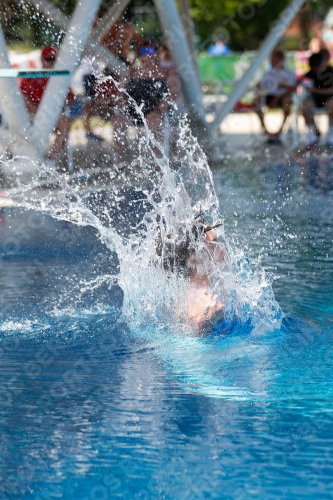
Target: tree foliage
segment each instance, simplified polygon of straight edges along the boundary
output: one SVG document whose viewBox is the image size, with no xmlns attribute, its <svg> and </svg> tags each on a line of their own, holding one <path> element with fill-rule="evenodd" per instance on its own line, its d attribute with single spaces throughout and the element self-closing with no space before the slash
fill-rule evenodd
<svg viewBox="0 0 333 500">
<path fill-rule="evenodd" d="M 217 35 L 224 34 L 232 49 L 237 50 L 248 50 L 257 49 L 260 44 L 285 7 L 290 3 L 290 0 L 209 0 L 190 0 L 191 4 L 191 12 L 202 47 L 209 45 Z M 303 28 L 302 38 L 309 38 L 310 34 L 309 26 L 312 19 L 323 19 L 332 5 L 332 0 L 307 0 L 303 8 L 300 13 L 301 18 L 301 28 Z M 294 48 L 303 48 L 295 46 Z"/>
<path fill-rule="evenodd" d="M 283 8 L 288 4 L 288 0 L 280 0 L 277 2 L 273 0 L 248 0 L 244 2 L 236 0 L 191 0 L 191 12 L 198 34 L 203 45 L 208 45 L 213 41 L 214 37 L 220 34 L 224 35 L 232 48 L 235 50 L 247 50 L 256 49 L 269 30 L 269 27 L 275 22 Z"/>
<path fill-rule="evenodd" d="M 59 44 L 61 37 L 61 31 L 37 9 L 28 2 L 21 0 L 2 0 L 0 7 L 0 20 L 7 42 L 11 45 L 17 45 L 29 47 L 38 47 L 50 44 L 55 45 Z M 65 4 L 65 2 L 58 2 L 61 4 Z"/>
<path fill-rule="evenodd" d="M 290 0 L 189 0 L 191 12 L 199 42 L 199 48 L 203 49 L 210 45 L 219 34 L 224 34 L 231 48 L 238 51 L 258 49 L 257 48 Z M 26 0 L 0 0 L 0 18 L 8 43 L 24 43 L 28 45 L 39 46 L 51 43 L 56 45 L 61 39 L 61 32 L 34 7 Z M 323 19 L 332 5 L 332 0 L 307 0 L 300 14 L 301 37 L 305 46 L 310 34 L 310 23 L 312 19 Z M 134 16 L 142 33 L 158 37 L 162 34 L 158 32 L 158 21 L 156 16 L 140 15 L 138 19 Z M 74 9 L 77 0 L 49 0 L 66 14 L 70 16 Z M 132 0 L 126 13 L 131 17 L 136 7 L 151 4 L 153 0 Z M 110 6 L 115 0 L 101 0 L 100 5 L 101 12 Z M 294 48 L 303 48 L 296 39 Z"/>
</svg>

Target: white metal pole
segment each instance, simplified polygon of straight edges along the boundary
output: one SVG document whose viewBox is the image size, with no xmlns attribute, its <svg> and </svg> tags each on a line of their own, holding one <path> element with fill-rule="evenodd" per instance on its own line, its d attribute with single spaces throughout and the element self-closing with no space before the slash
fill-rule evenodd
<svg viewBox="0 0 333 500">
<path fill-rule="evenodd" d="M 80 60 L 89 35 L 90 28 L 97 12 L 99 2 L 95 0 L 80 0 L 76 5 L 74 13 L 70 21 L 67 33 L 63 41 L 61 49 L 55 65 L 55 69 L 68 69 L 72 74 Z M 41 154 L 45 154 L 50 136 L 57 123 L 59 117 L 63 107 L 70 83 L 70 77 L 50 78 L 34 120 L 33 133 L 34 140 Z"/>
<path fill-rule="evenodd" d="M 205 112 L 202 97 L 202 93 L 201 84 L 195 71 L 192 58 L 195 54 L 191 54 L 184 32 L 179 13 L 174 0 L 154 0 L 164 32 L 165 32 L 170 50 L 178 73 L 182 82 L 184 96 L 189 107 L 190 113 L 206 127 Z"/>
<path fill-rule="evenodd" d="M 300 109 L 300 96 L 296 93 L 295 92 L 293 101 L 294 105 L 294 117 L 293 138 L 293 146 L 294 148 L 298 147 L 299 141 L 299 125 L 298 120 Z"/>
<path fill-rule="evenodd" d="M 192 59 L 194 66 L 194 68 L 198 76 L 199 80 L 200 80 L 198 68 L 197 57 L 197 51 L 195 43 L 195 33 L 194 24 L 190 14 L 190 7 L 189 0 L 180 0 L 179 4 L 181 13 L 182 22 L 184 26 L 184 30 L 191 53 L 193 55 Z"/>
<path fill-rule="evenodd" d="M 95 55 L 102 60 L 117 73 L 121 76 L 128 70 L 127 65 L 104 47 L 99 45 L 95 36 L 89 36 L 86 46 L 85 52 L 91 55 Z M 48 17 L 55 24 L 66 33 L 70 21 L 69 18 L 56 7 L 46 0 L 30 0 L 28 1 L 43 12 L 44 16 Z"/>
<path fill-rule="evenodd" d="M 100 44 L 100 42 L 105 34 L 115 22 L 119 20 L 124 10 L 130 2 L 132 0 L 115 0 L 114 4 L 106 12 L 98 24 L 96 28 L 93 29 L 86 48 L 86 52 L 93 52 L 98 55 L 105 61 L 107 61 L 109 66 L 120 76 L 122 76 L 128 71 L 128 67 L 125 62 L 121 60 Z M 114 59 L 110 65 L 110 59 Z M 106 54 L 108 54 L 109 58 L 106 58 Z"/>
<path fill-rule="evenodd" d="M 105 34 L 112 25 L 119 20 L 123 12 L 129 4 L 131 0 L 115 0 L 113 4 L 106 12 L 102 18 L 97 26 L 93 31 L 93 36 L 96 40 L 100 41 Z"/>
<path fill-rule="evenodd" d="M 242 97 L 246 91 L 251 80 L 263 62 L 268 56 L 274 48 L 276 44 L 281 38 L 286 29 L 299 11 L 306 0 L 292 0 L 291 2 L 282 13 L 279 19 L 262 44 L 259 51 L 251 65 L 236 86 L 230 95 L 228 100 L 216 117 L 213 123 L 213 132 L 217 132 L 223 119 L 231 112 L 236 104 Z"/>
<path fill-rule="evenodd" d="M 21 93 L 17 84 L 16 79 L 10 78 L 0 78 L 0 98 L 1 108 L 5 116 L 9 128 L 11 139 L 10 143 L 6 144 L 12 151 L 14 155 L 18 155 L 28 157 L 32 160 L 32 165 L 35 164 L 35 168 L 38 168 L 39 159 L 36 151 L 30 140 L 31 139 L 30 130 L 30 123 L 28 114 Z M 12 68 L 8 56 L 6 42 L 0 25 L 0 66 L 3 68 Z M 31 168 L 34 169 L 33 165 Z"/>
<path fill-rule="evenodd" d="M 128 67 L 126 63 L 120 59 L 107 49 L 101 45 L 99 43 L 93 36 L 90 36 L 86 45 L 84 53 L 89 55 L 96 56 L 104 62 L 110 68 L 117 74 L 121 77 L 128 71 Z"/>
</svg>

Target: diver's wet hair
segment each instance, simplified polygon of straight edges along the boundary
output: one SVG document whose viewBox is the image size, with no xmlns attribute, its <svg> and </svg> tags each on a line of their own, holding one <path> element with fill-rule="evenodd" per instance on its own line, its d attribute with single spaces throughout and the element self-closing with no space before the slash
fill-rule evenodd
<svg viewBox="0 0 333 500">
<path fill-rule="evenodd" d="M 163 240 L 161 235 L 160 235 L 157 242 L 156 251 L 157 255 L 162 259 L 161 264 L 166 272 L 176 272 L 182 274 L 188 274 L 187 260 L 195 254 L 198 242 L 203 238 L 205 233 L 213 229 L 222 225 L 222 222 L 213 226 L 206 225 L 200 213 L 190 228 L 186 227 L 185 224 L 179 225 L 174 233 L 166 234 Z"/>
<path fill-rule="evenodd" d="M 156 248 L 156 253 L 162 259 L 161 264 L 166 272 L 177 272 L 183 274 L 185 271 L 188 258 L 194 255 L 195 251 L 195 244 L 199 239 L 199 233 L 200 229 L 196 225 L 190 229 L 181 226 L 176 230 L 174 234 L 166 234 L 163 239 L 161 235 L 159 236 Z M 202 230 L 200 234 L 204 234 Z"/>
</svg>

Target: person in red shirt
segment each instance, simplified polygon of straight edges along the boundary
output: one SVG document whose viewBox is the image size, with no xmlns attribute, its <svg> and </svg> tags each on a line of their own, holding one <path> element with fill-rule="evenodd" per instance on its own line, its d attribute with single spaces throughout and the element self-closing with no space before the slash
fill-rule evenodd
<svg viewBox="0 0 333 500">
<path fill-rule="evenodd" d="M 41 78 L 25 78 L 20 80 L 19 85 L 24 98 L 27 109 L 31 119 L 33 120 L 45 91 L 49 78 L 45 77 Z M 51 149 L 47 154 L 47 158 L 52 159 L 56 158 L 66 143 L 71 123 L 70 117 L 66 115 L 66 109 L 73 103 L 74 95 L 71 90 L 69 90 L 63 111 L 58 121 L 55 132 L 56 132 L 56 138 Z M 47 69 L 53 69 L 57 56 L 57 52 L 55 48 L 49 46 L 43 48 L 41 55 L 42 68 Z"/>
</svg>

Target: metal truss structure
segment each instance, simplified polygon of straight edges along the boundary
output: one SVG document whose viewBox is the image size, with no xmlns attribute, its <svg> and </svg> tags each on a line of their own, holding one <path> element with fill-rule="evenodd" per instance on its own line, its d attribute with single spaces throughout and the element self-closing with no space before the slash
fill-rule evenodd
<svg viewBox="0 0 333 500">
<path fill-rule="evenodd" d="M 247 89 L 250 81 L 257 69 L 269 54 L 283 34 L 286 28 L 302 6 L 305 0 L 292 0 L 262 44 L 255 60 L 235 88 L 213 123 L 206 123 L 200 78 L 197 67 L 195 46 L 193 39 L 193 24 L 190 16 L 188 0 L 180 0 L 180 12 L 174 0 L 154 0 L 155 5 L 169 48 L 182 83 L 183 92 L 190 118 L 195 125 L 198 133 L 207 143 L 217 138 L 221 123 Z M 15 79 L 0 78 L 0 104 L 5 116 L 8 127 L 6 140 L 14 155 L 29 157 L 31 162 L 26 162 L 26 169 L 33 173 L 43 161 L 50 137 L 60 116 L 70 83 L 70 75 L 59 78 L 51 78 L 48 84 L 37 112 L 31 125 L 23 99 Z M 63 30 L 65 34 L 55 66 L 55 70 L 69 70 L 72 75 L 84 54 L 95 54 L 121 76 L 126 70 L 126 64 L 100 44 L 102 37 L 121 16 L 131 0 L 116 0 L 103 16 L 97 28 L 91 28 L 99 7 L 100 0 L 78 0 L 73 14 L 70 19 L 57 8 L 46 0 L 27 0 Z M 5 70 L 10 68 L 5 38 L 0 26 L 0 67 Z"/>
</svg>

